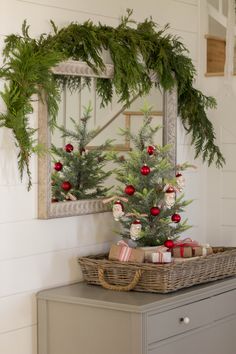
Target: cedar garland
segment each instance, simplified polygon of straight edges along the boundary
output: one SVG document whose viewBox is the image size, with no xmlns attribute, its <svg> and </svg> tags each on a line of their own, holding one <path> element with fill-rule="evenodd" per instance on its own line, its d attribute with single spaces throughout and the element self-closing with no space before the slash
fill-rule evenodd
<svg viewBox="0 0 236 354">
<path fill-rule="evenodd" d="M 159 86 L 165 90 L 170 89 L 176 84 L 178 88 L 178 110 L 187 133 L 191 133 L 196 155 L 202 154 L 203 161 L 207 161 L 209 165 L 214 161 L 217 167 L 222 167 L 225 162 L 224 158 L 215 142 L 215 135 L 212 123 L 207 119 L 206 109 L 217 107 L 214 97 L 208 97 L 193 87 L 196 72 L 191 60 L 188 56 L 188 51 L 178 38 L 166 32 L 168 25 L 161 30 L 150 18 L 140 23 L 135 23 L 131 18 L 132 10 L 127 10 L 127 15 L 123 17 L 120 25 L 115 28 L 101 24 L 95 25 L 89 20 L 82 24 L 72 23 L 59 30 L 51 20 L 53 33 L 43 34 L 37 39 L 31 38 L 29 34 L 29 27 L 24 20 L 22 27 L 22 36 L 13 34 L 6 37 L 3 53 L 4 64 L 0 71 L 0 78 L 4 79 L 6 83 L 4 89 L 0 94 L 6 106 L 6 113 L 0 113 L 0 126 L 4 126 L 12 130 L 17 145 L 19 149 L 18 160 L 18 166 L 22 178 L 25 168 L 29 178 L 28 190 L 31 186 L 31 178 L 29 164 L 32 153 L 41 151 L 42 147 L 38 146 L 35 137 L 35 130 L 30 128 L 29 115 L 33 110 L 32 103 L 37 94 L 41 100 L 43 90 L 46 94 L 46 98 L 52 127 L 55 123 L 60 99 L 60 86 L 62 82 L 73 89 L 78 89 L 81 85 L 81 78 L 54 76 L 49 69 L 64 60 L 69 59 L 84 61 L 96 72 L 104 68 L 102 56 L 102 50 L 108 50 L 114 63 L 115 71 L 113 79 L 97 79 L 97 90 L 102 99 L 102 106 L 107 104 L 112 100 L 113 90 L 118 96 L 120 101 L 128 106 L 133 96 L 137 94 L 144 95 L 148 93 L 153 85 Z M 150 79 L 150 72 L 155 73 L 159 80 L 153 83 Z"/>
</svg>

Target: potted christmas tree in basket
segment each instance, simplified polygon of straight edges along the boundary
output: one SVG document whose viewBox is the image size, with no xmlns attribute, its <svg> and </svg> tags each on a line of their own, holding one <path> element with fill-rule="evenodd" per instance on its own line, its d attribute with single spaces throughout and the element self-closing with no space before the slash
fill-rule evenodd
<svg viewBox="0 0 236 354">
<path fill-rule="evenodd" d="M 143 291 L 164 293 L 174 291 L 186 287 L 236 274 L 236 250 L 220 248 L 216 249 L 212 248 L 208 245 L 201 245 L 190 239 L 178 240 L 180 234 L 188 229 L 187 220 L 182 221 L 181 213 L 190 202 L 184 200 L 182 192 L 184 187 L 184 178 L 181 172 L 190 166 L 186 164 L 175 166 L 171 163 L 168 154 L 170 146 L 162 146 L 154 144 L 154 138 L 159 127 L 153 128 L 151 124 L 152 118 L 149 113 L 150 109 L 143 110 L 144 115 L 143 124 L 136 135 L 127 130 L 122 130 L 122 134 L 132 141 L 134 148 L 125 156 L 120 156 L 115 152 L 110 153 L 110 157 L 118 166 L 114 171 L 118 184 L 115 193 L 103 202 L 111 203 L 114 218 L 121 226 L 119 233 L 123 240 L 111 247 L 109 256 L 105 255 L 85 257 L 79 259 L 85 279 L 88 283 L 101 285 L 107 289 L 127 291 L 133 289 L 137 291 Z"/>
</svg>

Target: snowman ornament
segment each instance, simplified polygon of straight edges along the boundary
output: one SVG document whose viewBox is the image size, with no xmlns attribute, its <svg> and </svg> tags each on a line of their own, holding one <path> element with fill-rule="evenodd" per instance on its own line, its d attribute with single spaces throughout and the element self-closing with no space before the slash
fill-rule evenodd
<svg viewBox="0 0 236 354">
<path fill-rule="evenodd" d="M 120 221 L 119 220 L 124 214 L 124 207 L 122 203 L 118 200 L 114 202 L 112 211 L 113 211 L 114 220 L 116 221 Z"/>
</svg>

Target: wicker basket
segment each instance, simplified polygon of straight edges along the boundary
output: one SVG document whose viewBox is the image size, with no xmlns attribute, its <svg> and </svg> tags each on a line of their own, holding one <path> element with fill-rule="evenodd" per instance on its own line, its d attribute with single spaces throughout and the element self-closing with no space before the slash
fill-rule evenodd
<svg viewBox="0 0 236 354">
<path fill-rule="evenodd" d="M 82 269 L 85 280 L 90 284 L 102 285 L 104 288 L 113 290 L 124 291 L 132 290 L 146 292 L 166 293 L 199 284 L 208 282 L 227 277 L 236 275 L 236 248 L 217 248 L 213 247 L 214 254 L 185 262 L 181 263 L 163 264 L 135 263 L 127 262 L 111 261 L 107 259 L 107 255 L 102 255 L 86 257 L 81 257 L 78 261 Z"/>
</svg>

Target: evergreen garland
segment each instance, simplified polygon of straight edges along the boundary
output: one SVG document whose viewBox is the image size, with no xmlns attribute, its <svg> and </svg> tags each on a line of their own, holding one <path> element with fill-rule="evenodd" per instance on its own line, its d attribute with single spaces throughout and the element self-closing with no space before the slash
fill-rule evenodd
<svg viewBox="0 0 236 354">
<path fill-rule="evenodd" d="M 12 129 L 19 150 L 18 161 L 21 177 L 25 168 L 29 178 L 29 189 L 31 185 L 29 162 L 32 153 L 39 150 L 35 138 L 35 130 L 30 128 L 29 115 L 33 110 L 32 101 L 37 93 L 42 100 L 42 91 L 45 95 L 52 124 L 55 124 L 60 96 L 60 83 L 66 84 L 75 89 L 81 89 L 81 78 L 57 77 L 53 75 L 50 69 L 57 64 L 64 60 L 69 59 L 84 61 L 96 72 L 104 68 L 102 56 L 102 50 L 108 50 L 114 63 L 115 70 L 113 79 L 98 79 L 97 90 L 102 99 L 102 106 L 111 101 L 114 90 L 122 103 L 128 105 L 135 94 L 145 95 L 149 92 L 153 84 L 161 87 L 165 90 L 170 89 L 176 84 L 178 88 L 178 108 L 184 126 L 187 132 L 192 134 L 192 141 L 196 150 L 196 157 L 202 152 L 202 158 L 210 164 L 214 161 L 219 168 L 226 162 L 219 149 L 215 144 L 215 135 L 213 127 L 206 114 L 206 110 L 217 106 L 214 98 L 205 96 L 193 87 L 196 72 L 187 50 L 177 37 L 166 33 L 167 26 L 159 31 L 157 26 L 150 18 L 141 23 L 134 23 L 131 18 L 132 11 L 127 9 L 127 15 L 123 17 L 120 25 L 116 28 L 100 24 L 96 25 L 89 20 L 82 24 L 73 23 L 59 30 L 52 21 L 53 34 L 42 34 L 38 39 L 30 38 L 28 27 L 25 20 L 22 27 L 22 35 L 13 34 L 6 37 L 3 53 L 4 65 L 0 70 L 0 77 L 6 81 L 5 88 L 0 94 L 6 106 L 6 113 L 0 113 L 0 125 Z M 153 71 L 159 79 L 154 84 L 151 80 L 150 75 Z"/>
</svg>

